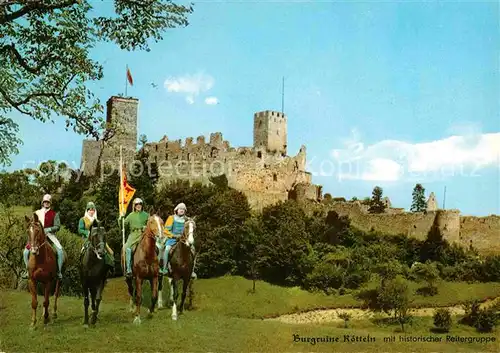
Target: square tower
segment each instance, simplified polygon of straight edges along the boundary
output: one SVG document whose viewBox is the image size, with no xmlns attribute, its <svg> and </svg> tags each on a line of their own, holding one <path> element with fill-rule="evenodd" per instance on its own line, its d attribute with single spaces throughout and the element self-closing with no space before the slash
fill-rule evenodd
<svg viewBox="0 0 500 353">
<path fill-rule="evenodd" d="M 137 138 L 138 103 L 138 99 L 113 96 L 107 101 L 107 117 L 106 121 L 108 128 L 113 129 L 114 133 L 113 137 L 110 139 L 109 144 L 112 148 L 115 156 L 119 157 L 120 146 L 122 146 L 122 151 L 124 159 L 132 159 L 137 149 Z"/>
<path fill-rule="evenodd" d="M 258 112 L 254 114 L 254 149 L 263 148 L 270 153 L 277 153 L 283 156 L 287 156 L 287 116 L 281 112 L 271 111 L 267 110 L 267 111 Z"/>
<path fill-rule="evenodd" d="M 123 159 L 125 163 L 131 162 L 134 158 L 137 148 L 137 131 L 138 99 L 132 98 L 127 98 L 116 96 L 112 96 L 107 102 L 106 128 L 113 131 L 113 136 L 102 147 L 102 140 L 98 141 L 92 140 L 84 140 L 82 148 L 81 168 L 85 175 L 93 175 L 105 165 L 114 169 L 119 167 L 120 147 L 121 145 Z"/>
</svg>

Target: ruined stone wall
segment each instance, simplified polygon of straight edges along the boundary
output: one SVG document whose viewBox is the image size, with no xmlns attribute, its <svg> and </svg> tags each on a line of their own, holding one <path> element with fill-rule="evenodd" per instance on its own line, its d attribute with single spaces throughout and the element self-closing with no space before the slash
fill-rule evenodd
<svg viewBox="0 0 500 353">
<path fill-rule="evenodd" d="M 480 250 L 484 253 L 489 253 L 500 254 L 500 216 L 496 215 L 490 215 L 492 216 L 482 217 L 464 216 L 460 217 L 460 242 L 467 246 L 470 246 L 472 240 L 472 246 Z"/>
<path fill-rule="evenodd" d="M 82 154 L 80 166 L 80 170 L 83 170 L 85 175 L 94 175 L 96 171 L 97 164 L 100 151 L 100 147 L 101 143 L 100 141 L 92 140 L 83 140 L 82 147 Z"/>
<path fill-rule="evenodd" d="M 476 217 L 469 216 L 461 217 L 459 210 L 440 210 L 424 212 L 401 212 L 402 209 L 389 209 L 387 213 L 379 214 L 368 214 L 366 205 L 362 205 L 359 201 L 349 202 L 334 202 L 320 204 L 308 203 L 304 208 L 310 215 L 314 211 L 327 212 L 332 209 L 341 215 L 346 215 L 350 218 L 352 225 L 363 231 L 377 231 L 391 235 L 403 234 L 421 240 L 425 240 L 432 225 L 436 222 L 445 239 L 451 243 L 455 243 L 468 248 L 471 243 L 481 254 L 500 254 L 500 216 Z"/>
<path fill-rule="evenodd" d="M 268 153 L 265 149 L 248 147 L 232 148 L 228 142 L 224 141 L 221 132 L 211 133 L 209 142 L 206 142 L 204 135 L 197 137 L 195 143 L 192 137 L 186 138 L 183 144 L 181 140 L 170 141 L 166 135 L 157 143 L 149 143 L 145 146 L 149 153 L 150 162 L 157 164 L 160 177 L 159 181 L 160 185 L 176 179 L 181 179 L 208 184 L 211 176 L 226 175 L 229 186 L 247 194 L 251 204 L 260 209 L 278 200 L 284 200 L 288 198 L 288 193 L 298 184 L 311 184 L 312 175 L 305 170 L 306 158 L 306 150 L 303 145 L 296 156 L 289 157 L 274 153 Z"/>
</svg>

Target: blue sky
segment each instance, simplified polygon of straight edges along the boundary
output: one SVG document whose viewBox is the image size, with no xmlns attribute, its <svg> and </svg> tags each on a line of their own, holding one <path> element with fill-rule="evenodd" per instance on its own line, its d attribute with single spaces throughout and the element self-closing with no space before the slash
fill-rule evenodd
<svg viewBox="0 0 500 353">
<path fill-rule="evenodd" d="M 441 207 L 446 186 L 446 208 L 458 208 L 464 214 L 477 215 L 500 214 L 500 76 L 499 71 L 500 36 L 499 6 L 497 2 L 290 2 L 196 2 L 189 27 L 169 30 L 160 43 L 152 44 L 150 52 L 125 52 L 110 44 L 97 46 L 91 56 L 104 63 L 104 79 L 91 85 L 103 103 L 111 96 L 124 92 L 126 64 L 130 67 L 135 84 L 127 93 L 139 99 L 139 132 L 147 135 L 149 141 L 158 141 L 164 134 L 173 139 L 209 134 L 218 130 L 234 146 L 252 146 L 253 113 L 263 110 L 281 110 L 281 83 L 285 76 L 285 112 L 288 116 L 288 155 L 295 155 L 303 143 L 307 148 L 308 170 L 313 173 L 313 181 L 335 197 L 369 197 L 375 184 L 381 186 L 395 207 L 410 208 L 412 190 L 416 182 L 423 183 L 427 195 L 434 190 Z M 43 124 L 15 114 L 24 143 L 9 170 L 32 166 L 48 159 L 64 160 L 79 168 L 82 136 L 65 131 L 63 119 L 55 124 Z M 111 2 L 95 2 L 96 11 L 105 11 Z M 49 138 L 50 148 L 42 147 Z"/>
</svg>

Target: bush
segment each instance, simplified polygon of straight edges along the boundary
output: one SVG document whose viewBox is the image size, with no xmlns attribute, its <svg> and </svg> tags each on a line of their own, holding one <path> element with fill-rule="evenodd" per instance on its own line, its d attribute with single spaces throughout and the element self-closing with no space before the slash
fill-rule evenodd
<svg viewBox="0 0 500 353">
<path fill-rule="evenodd" d="M 481 267 L 481 277 L 483 281 L 487 282 L 491 282 L 500 281 L 500 255 L 494 255 L 486 257 L 484 262 Z"/>
<path fill-rule="evenodd" d="M 352 315 L 346 312 L 342 312 L 338 314 L 338 317 L 343 320 L 344 320 L 344 327 L 347 328 L 348 326 L 348 321 L 350 320 L 351 316 Z"/>
<path fill-rule="evenodd" d="M 439 331 L 444 332 L 448 332 L 451 327 L 452 323 L 451 313 L 450 313 L 449 309 L 445 308 L 441 308 L 436 310 L 433 317 L 434 320 L 434 324 Z"/>
<path fill-rule="evenodd" d="M 308 274 L 306 278 L 304 283 L 304 287 L 311 290 L 318 289 L 324 291 L 326 294 L 329 288 L 338 289 L 343 286 L 343 280 L 346 274 L 344 270 L 339 266 L 325 261 L 320 263 L 315 266 L 312 272 Z"/>
<path fill-rule="evenodd" d="M 493 308 L 489 308 L 487 309 L 483 309 L 479 310 L 478 315 L 476 319 L 475 326 L 478 331 L 483 332 L 491 332 L 496 325 L 498 324 L 499 316 Z"/>
<path fill-rule="evenodd" d="M 480 306 L 480 302 L 477 300 L 470 300 L 463 304 L 464 312 L 465 310 L 464 316 L 459 322 L 466 325 L 471 326 L 475 326 L 479 316 Z"/>
</svg>

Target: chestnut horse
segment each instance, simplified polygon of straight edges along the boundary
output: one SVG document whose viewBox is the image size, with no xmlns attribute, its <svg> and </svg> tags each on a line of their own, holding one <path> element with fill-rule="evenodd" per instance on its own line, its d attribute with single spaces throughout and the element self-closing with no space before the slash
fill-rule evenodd
<svg viewBox="0 0 500 353">
<path fill-rule="evenodd" d="M 186 219 L 183 233 L 175 245 L 171 249 L 171 253 L 169 256 L 170 271 L 168 278 L 170 285 L 170 300 L 172 307 L 172 320 L 177 320 L 178 281 L 182 279 L 183 285 L 183 290 L 181 300 L 179 307 L 179 314 L 182 314 L 188 288 L 191 292 L 191 287 L 192 283 L 191 278 L 195 263 L 195 258 L 192 253 L 190 247 L 194 242 L 194 233 L 196 226 L 194 217 Z M 163 285 L 163 276 L 160 274 L 159 287 L 160 294 L 159 307 L 163 305 L 161 296 Z"/>
<path fill-rule="evenodd" d="M 132 279 L 135 279 L 135 315 L 134 324 L 141 324 L 140 313 L 140 309 L 142 302 L 142 286 L 144 280 L 149 280 L 152 294 L 149 314 L 153 315 L 158 296 L 159 261 L 156 244 L 158 240 L 159 244 L 164 244 L 164 239 L 163 228 L 164 224 L 162 219 L 156 213 L 148 218 L 148 222 L 139 242 L 133 255 L 132 270 L 132 278 L 126 278 L 130 300 L 130 311 L 134 312 L 133 305 L 134 289 Z M 122 253 L 122 265 L 125 269 L 125 255 L 123 248 Z"/>
<path fill-rule="evenodd" d="M 56 285 L 55 287 L 53 318 L 57 318 L 57 301 L 60 294 L 60 288 L 61 282 L 57 276 L 57 268 L 56 253 L 52 247 L 45 233 L 42 225 L 36 213 L 34 213 L 32 219 L 25 216 L 26 225 L 28 230 L 28 243 L 30 248 L 30 252 L 28 264 L 29 284 L 29 289 L 32 296 L 32 318 L 31 327 L 34 328 L 36 324 L 36 311 L 38 306 L 37 295 L 38 297 L 37 288 L 38 283 L 42 283 L 44 290 L 44 300 L 43 304 L 44 308 L 44 325 L 48 324 L 50 320 L 49 315 L 49 299 L 54 281 Z M 63 259 L 63 267 L 64 265 L 65 259 Z"/>
</svg>

